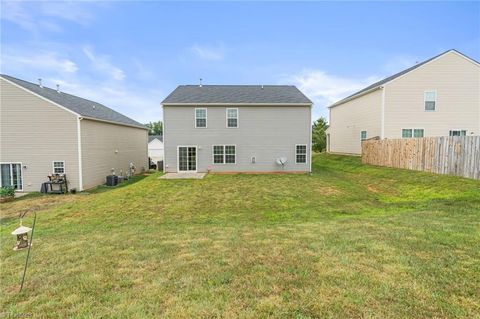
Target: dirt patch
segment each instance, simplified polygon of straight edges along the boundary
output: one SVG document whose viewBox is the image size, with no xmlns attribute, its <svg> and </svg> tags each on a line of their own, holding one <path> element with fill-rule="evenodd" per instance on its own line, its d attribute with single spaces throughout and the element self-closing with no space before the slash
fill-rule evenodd
<svg viewBox="0 0 480 319">
<path fill-rule="evenodd" d="M 316 189 L 319 194 L 325 196 L 333 196 L 338 195 L 342 193 L 341 191 L 334 187 L 328 186 L 324 187 L 320 187 Z"/>
<path fill-rule="evenodd" d="M 0 222 L 3 222 L 12 218 L 16 218 L 22 213 L 29 211 L 30 213 L 42 211 L 61 204 L 75 201 L 79 198 L 78 195 L 42 195 L 29 198 L 21 198 L 17 199 L 12 202 L 4 203 L 0 204 Z"/>
</svg>

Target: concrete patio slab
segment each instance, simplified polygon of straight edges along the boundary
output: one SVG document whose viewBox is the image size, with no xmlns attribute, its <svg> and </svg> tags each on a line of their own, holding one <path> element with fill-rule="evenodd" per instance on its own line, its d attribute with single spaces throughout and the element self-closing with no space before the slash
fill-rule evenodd
<svg viewBox="0 0 480 319">
<path fill-rule="evenodd" d="M 203 179 L 206 174 L 207 173 L 200 173 L 187 172 L 183 173 L 167 173 L 158 178 L 160 179 Z"/>
</svg>

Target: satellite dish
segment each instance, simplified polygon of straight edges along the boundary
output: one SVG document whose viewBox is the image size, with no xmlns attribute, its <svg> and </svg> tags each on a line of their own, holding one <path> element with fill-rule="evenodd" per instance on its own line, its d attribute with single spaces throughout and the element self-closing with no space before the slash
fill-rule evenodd
<svg viewBox="0 0 480 319">
<path fill-rule="evenodd" d="M 276 161 L 277 164 L 283 166 L 287 163 L 287 158 L 285 157 L 279 157 L 281 158 L 277 158 Z"/>
</svg>

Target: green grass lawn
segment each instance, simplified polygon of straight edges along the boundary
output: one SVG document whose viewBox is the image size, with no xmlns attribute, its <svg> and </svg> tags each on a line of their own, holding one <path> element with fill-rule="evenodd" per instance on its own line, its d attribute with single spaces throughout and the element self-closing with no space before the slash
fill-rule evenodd
<svg viewBox="0 0 480 319">
<path fill-rule="evenodd" d="M 35 318 L 131 318 L 158 317 L 181 318 L 268 318 L 479 318 L 480 312 L 480 182 L 461 178 L 361 165 L 359 158 L 328 155 L 315 155 L 312 175 L 210 175 L 202 180 L 161 180 L 154 174 L 122 187 L 106 191 L 102 188 L 88 194 L 57 196 L 33 196 L 2 205 L 1 242 L 1 311 L 3 315 L 31 314 Z M 39 211 L 31 261 L 24 292 L 17 294 L 26 252 L 13 252 L 14 238 L 9 233 L 18 226 L 17 214 L 27 208 Z M 31 225 L 32 216 L 23 223 Z"/>
</svg>

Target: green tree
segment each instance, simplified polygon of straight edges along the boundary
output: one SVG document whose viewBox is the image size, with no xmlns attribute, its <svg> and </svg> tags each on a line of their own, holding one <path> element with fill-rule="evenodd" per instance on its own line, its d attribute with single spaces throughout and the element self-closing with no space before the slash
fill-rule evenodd
<svg viewBox="0 0 480 319">
<path fill-rule="evenodd" d="M 321 117 L 313 123 L 312 128 L 312 146 L 313 150 L 317 152 L 321 152 L 325 150 L 326 148 L 326 131 L 328 127 L 327 120 L 323 117 Z"/>
<path fill-rule="evenodd" d="M 149 135 L 163 135 L 163 125 L 162 121 L 159 121 L 155 122 L 151 122 L 145 125 L 149 130 Z"/>
</svg>

